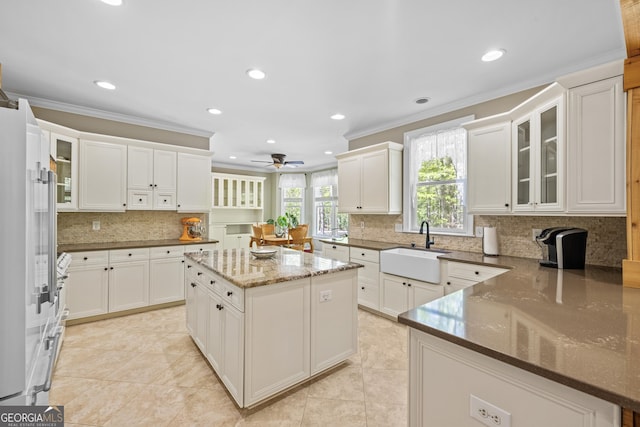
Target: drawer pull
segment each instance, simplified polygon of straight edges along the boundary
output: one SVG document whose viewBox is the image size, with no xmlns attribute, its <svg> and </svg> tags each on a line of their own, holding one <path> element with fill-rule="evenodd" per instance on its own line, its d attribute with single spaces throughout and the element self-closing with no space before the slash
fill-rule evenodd
<svg viewBox="0 0 640 427">
<path fill-rule="evenodd" d="M 195 286 L 197 285 L 193 282 L 190 283 L 193 288 L 197 287 Z"/>
<path fill-rule="evenodd" d="M 210 283 L 211 285 L 212 283 L 212 285 L 216 283 L 216 281 L 215 280 L 211 280 Z"/>
<path fill-rule="evenodd" d="M 113 270 L 114 268 L 115 267 L 110 267 L 110 270 Z"/>
<path fill-rule="evenodd" d="M 479 275 L 479 271 L 475 271 L 475 274 L 478 275 Z"/>
<path fill-rule="evenodd" d="M 360 288 L 363 290 L 365 290 L 365 287 L 363 286 Z"/>
<path fill-rule="evenodd" d="M 203 274 L 202 272 L 197 272 L 198 277 L 199 276 Z"/>
<path fill-rule="evenodd" d="M 149 184 L 150 187 L 153 187 L 153 184 Z"/>
<path fill-rule="evenodd" d="M 104 270 L 107 271 L 108 269 L 109 268 L 105 267 Z"/>
<path fill-rule="evenodd" d="M 192 268 L 192 266 L 191 265 L 187 265 L 187 268 Z"/>
<path fill-rule="evenodd" d="M 132 255 L 132 253 L 129 253 L 128 256 L 131 257 Z"/>
<path fill-rule="evenodd" d="M 447 285 L 451 285 L 451 282 L 449 281 L 446 282 Z"/>
<path fill-rule="evenodd" d="M 332 247 L 333 249 L 337 249 L 337 248 L 334 244 Z"/>
<path fill-rule="evenodd" d="M 88 260 L 88 257 L 84 257 L 83 260 L 86 260 L 84 261 Z"/>
<path fill-rule="evenodd" d="M 411 283 L 407 283 L 407 286 L 410 287 L 412 286 Z"/>
<path fill-rule="evenodd" d="M 233 292 L 232 291 L 228 291 L 227 294 L 227 296 L 229 296 L 233 295 Z"/>
<path fill-rule="evenodd" d="M 170 250 L 167 250 L 166 253 L 169 254 L 170 254 Z"/>
<path fill-rule="evenodd" d="M 365 254 L 365 253 L 361 253 L 361 254 L 364 258 Z"/>
<path fill-rule="evenodd" d="M 139 198 L 139 202 L 142 202 L 142 198 Z"/>
</svg>

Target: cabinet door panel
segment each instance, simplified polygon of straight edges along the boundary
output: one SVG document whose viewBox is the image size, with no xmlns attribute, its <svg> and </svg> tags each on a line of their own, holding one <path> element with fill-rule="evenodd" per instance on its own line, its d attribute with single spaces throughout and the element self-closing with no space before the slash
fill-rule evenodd
<svg viewBox="0 0 640 427">
<path fill-rule="evenodd" d="M 381 311 L 392 316 L 396 316 L 401 313 L 407 311 L 408 307 L 408 287 L 405 280 L 401 278 L 396 278 L 392 276 L 383 275 L 382 284 L 381 283 L 382 288 L 380 306 Z"/>
<path fill-rule="evenodd" d="M 154 190 L 162 192 L 174 192 L 176 189 L 177 163 L 177 153 L 175 152 L 160 150 L 154 150 L 153 165 L 153 178 Z"/>
<path fill-rule="evenodd" d="M 177 210 L 180 212 L 208 212 L 211 206 L 211 159 L 207 156 L 196 155 L 185 153 L 178 153 L 177 172 Z"/>
<path fill-rule="evenodd" d="M 112 312 L 141 307 L 149 305 L 149 261 L 137 261 L 131 262 L 114 264 L 110 266 L 109 275 L 109 311 Z"/>
<path fill-rule="evenodd" d="M 615 77 L 575 88 L 569 91 L 568 142 L 568 170 L 567 174 L 568 184 L 568 212 L 576 212 L 611 213 L 626 214 L 625 191 L 626 186 L 625 163 L 624 94 L 622 90 L 622 77 Z"/>
<path fill-rule="evenodd" d="M 468 190 L 469 212 L 474 213 L 505 213 L 510 211 L 511 197 L 511 139 L 510 122 L 507 122 L 483 128 L 470 130 L 468 136 Z"/>
<path fill-rule="evenodd" d="M 182 258 L 155 259 L 150 261 L 150 304 L 158 304 L 175 301 L 179 301 L 184 299 L 184 271 Z"/>
<path fill-rule="evenodd" d="M 69 319 L 73 319 L 96 315 L 103 314 L 108 312 L 108 274 L 106 265 L 99 265 L 74 268 L 69 268 L 69 278 L 65 281 L 66 297 L 66 303 L 70 311 Z"/>
<path fill-rule="evenodd" d="M 153 190 L 153 167 L 154 149 L 132 146 L 128 146 L 127 173 L 128 189 L 145 190 Z"/>
<path fill-rule="evenodd" d="M 92 211 L 124 211 L 126 206 L 127 182 L 126 178 L 127 158 L 127 146 L 115 144 L 90 141 L 82 141 L 80 148 L 80 195 L 79 199 L 80 209 Z"/>
<path fill-rule="evenodd" d="M 361 157 L 353 157 L 338 160 L 338 199 L 339 203 L 338 210 L 344 213 L 360 213 L 361 199 L 360 192 L 361 170 Z"/>
<path fill-rule="evenodd" d="M 222 335 L 223 321 L 223 313 L 220 309 L 222 302 L 221 297 L 210 291 L 207 294 L 209 318 L 208 316 L 208 327 L 206 343 L 206 352 L 207 358 L 218 375 L 222 375 L 224 369 L 223 360 L 223 339 Z"/>
<path fill-rule="evenodd" d="M 57 209 L 60 211 L 66 211 L 77 210 L 78 206 L 78 139 L 52 132 L 50 134 L 50 141 L 52 149 L 55 150 L 54 157 L 56 160 L 57 172 Z"/>
<path fill-rule="evenodd" d="M 386 213 L 389 209 L 388 201 L 389 187 L 388 167 L 389 163 L 387 150 L 362 155 L 361 199 L 361 213 Z"/>
<path fill-rule="evenodd" d="M 223 304 L 224 320 L 222 327 L 222 334 L 224 366 L 223 373 L 221 378 L 230 393 L 239 405 L 243 407 L 244 371 L 244 315 L 240 312 L 228 304 Z"/>
<path fill-rule="evenodd" d="M 412 282 L 412 290 L 411 294 L 413 299 L 410 303 L 410 308 L 414 308 L 420 306 L 438 298 L 442 297 L 444 294 L 444 287 L 441 285 L 434 285 L 423 283 L 418 283 Z"/>
</svg>

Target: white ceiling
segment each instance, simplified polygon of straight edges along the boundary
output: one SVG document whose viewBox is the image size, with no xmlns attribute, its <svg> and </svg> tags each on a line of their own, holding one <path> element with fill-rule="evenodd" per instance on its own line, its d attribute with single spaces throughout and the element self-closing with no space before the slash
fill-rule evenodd
<svg viewBox="0 0 640 427">
<path fill-rule="evenodd" d="M 287 160 L 305 160 L 301 170 L 316 170 L 336 161 L 324 151 L 346 152 L 347 138 L 409 122 L 551 81 L 557 76 L 626 57 L 618 0 L 231 0 L 124 0 L 124 6 L 111 7 L 98 0 L 1 0 L 0 5 L 0 61 L 3 65 L 3 90 L 31 98 L 34 103 L 68 110 L 78 107 L 105 112 L 106 116 L 212 136 L 213 165 L 243 169 L 259 167 L 264 172 L 274 171 L 249 160 L 269 160 L 269 153 L 287 153 Z M 506 48 L 507 54 L 497 62 L 483 63 L 479 57 L 491 48 Z M 248 78 L 244 71 L 256 66 L 268 74 L 261 82 Z M 92 82 L 105 79 L 117 85 L 115 92 L 99 89 Z M 413 100 L 426 95 L 431 102 L 418 106 Z M 211 106 L 224 111 L 216 117 L 205 111 Z M 341 122 L 328 117 L 337 112 L 347 115 Z M 264 142 L 272 137 L 276 144 Z"/>
</svg>

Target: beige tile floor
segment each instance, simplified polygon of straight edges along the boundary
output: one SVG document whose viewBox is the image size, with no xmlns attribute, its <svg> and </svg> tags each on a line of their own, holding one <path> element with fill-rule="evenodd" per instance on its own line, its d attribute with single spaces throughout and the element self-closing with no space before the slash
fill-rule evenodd
<svg viewBox="0 0 640 427">
<path fill-rule="evenodd" d="M 237 408 L 210 367 L 186 333 L 184 305 L 140 314 L 69 327 L 55 372 L 50 397 L 50 404 L 64 405 L 66 426 L 218 426 L 407 426 L 407 331 L 405 326 L 359 310 L 359 352 L 338 368 L 253 410 L 244 410 Z"/>
</svg>

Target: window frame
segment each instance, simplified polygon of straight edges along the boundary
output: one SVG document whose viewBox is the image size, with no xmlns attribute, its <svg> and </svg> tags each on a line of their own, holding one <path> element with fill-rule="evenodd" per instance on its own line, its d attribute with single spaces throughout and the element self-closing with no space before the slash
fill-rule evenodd
<svg viewBox="0 0 640 427">
<path fill-rule="evenodd" d="M 338 224 L 338 215 L 341 214 L 338 210 L 338 186 L 336 185 L 319 186 L 319 187 L 312 186 L 313 196 L 313 237 L 326 238 L 339 237 L 333 235 L 333 227 L 329 234 L 317 234 L 318 224 L 318 217 L 317 215 L 319 203 L 331 202 L 331 224 L 336 225 Z M 322 188 L 324 187 L 331 187 L 332 196 L 326 197 L 327 196 L 316 197 L 316 188 Z M 347 228 L 344 232 L 345 237 L 348 233 L 348 225 Z M 347 223 L 349 219 L 349 214 L 342 214 L 347 216 Z"/>
<path fill-rule="evenodd" d="M 413 130 L 404 133 L 403 164 L 403 232 L 412 233 L 419 233 L 419 227 L 417 221 L 416 206 L 412 206 L 414 182 L 410 174 L 411 168 L 411 145 L 415 139 L 423 135 L 436 133 L 443 130 L 461 128 L 463 123 L 471 121 L 475 119 L 475 115 L 470 115 Z M 455 231 L 448 229 L 440 229 L 433 227 L 430 228 L 430 234 L 439 235 L 466 236 L 473 236 L 474 232 L 473 215 L 468 212 L 467 178 L 468 174 L 468 136 L 465 140 L 465 154 L 464 158 L 466 175 L 462 178 L 458 178 L 450 180 L 440 181 L 430 184 L 418 184 L 416 179 L 415 186 L 454 184 L 462 183 L 463 189 L 462 194 L 464 225 L 463 229 L 459 231 Z"/>
<path fill-rule="evenodd" d="M 280 188 L 280 215 L 284 215 L 286 213 L 285 206 L 287 201 L 300 201 L 300 216 L 298 220 L 300 224 L 303 224 L 305 220 L 306 187 L 287 187 L 285 188 Z M 301 196 L 298 198 L 285 197 L 286 191 L 293 188 L 297 188 L 301 189 Z"/>
</svg>

